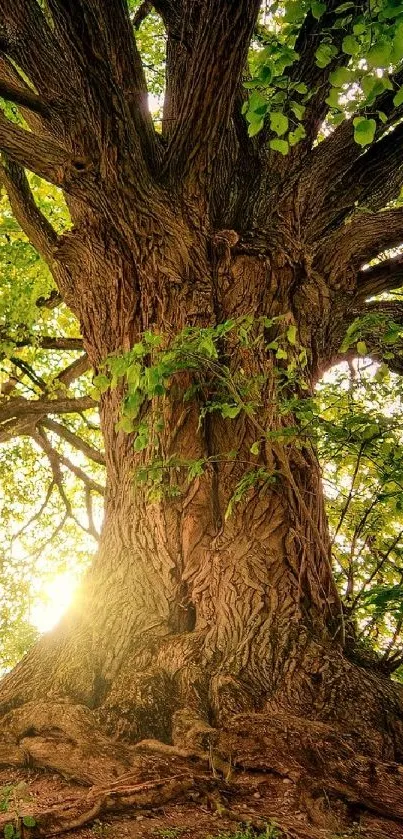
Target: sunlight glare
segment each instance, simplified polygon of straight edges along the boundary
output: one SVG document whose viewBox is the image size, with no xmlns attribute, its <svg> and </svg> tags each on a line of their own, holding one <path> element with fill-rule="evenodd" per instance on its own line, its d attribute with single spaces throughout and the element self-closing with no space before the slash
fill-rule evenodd
<svg viewBox="0 0 403 839">
<path fill-rule="evenodd" d="M 77 576 L 67 572 L 56 576 L 43 586 L 41 593 L 42 599 L 37 601 L 32 607 L 30 617 L 31 622 L 41 633 L 49 631 L 56 625 L 72 602 L 77 586 Z"/>
</svg>

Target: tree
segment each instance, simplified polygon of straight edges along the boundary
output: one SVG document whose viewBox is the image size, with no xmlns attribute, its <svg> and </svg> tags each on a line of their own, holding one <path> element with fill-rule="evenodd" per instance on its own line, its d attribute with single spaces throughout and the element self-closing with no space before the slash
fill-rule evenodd
<svg viewBox="0 0 403 839">
<path fill-rule="evenodd" d="M 77 743 L 90 720 L 108 734 L 132 740 L 146 738 L 200 745 L 212 740 L 221 753 L 249 766 L 267 766 L 285 774 L 287 761 L 319 773 L 306 747 L 312 733 L 322 732 L 327 788 L 388 815 L 403 816 L 393 763 L 402 754 L 402 696 L 400 687 L 356 657 L 355 639 L 333 578 L 330 541 L 317 456 L 311 437 L 303 434 L 304 412 L 319 376 L 337 360 L 365 352 L 399 370 L 399 355 L 384 351 L 387 330 L 399 329 L 401 304 L 367 299 L 403 285 L 402 259 L 393 252 L 403 241 L 403 209 L 390 205 L 402 182 L 402 10 L 395 4 L 291 3 L 262 10 L 260 0 L 158 0 L 144 3 L 131 13 L 124 0 L 12 0 L 3 0 L 0 12 L 1 93 L 6 104 L 0 118 L 1 178 L 17 221 L 47 265 L 61 298 L 79 322 L 85 355 L 60 374 L 69 378 L 89 366 L 95 371 L 93 394 L 70 398 L 56 388 L 28 404 L 19 396 L 4 405 L 2 423 L 32 422 L 39 444 L 54 464 L 54 482 L 58 484 L 58 465 L 46 432 L 74 435 L 46 416 L 88 408 L 99 398 L 106 467 L 105 517 L 98 552 L 84 583 L 80 599 L 55 631 L 42 639 L 1 683 L 0 697 L 17 764 L 24 750 L 42 764 L 78 770 L 69 746 L 57 758 L 50 730 L 55 726 Z M 161 125 L 154 123 L 148 107 L 146 76 L 134 31 L 152 13 L 162 23 L 166 45 L 165 95 Z M 60 233 L 38 205 L 25 170 L 63 190 L 72 226 Z M 84 773 L 106 742 L 95 732 Z M 290 746 L 290 732 L 301 745 Z"/>
</svg>

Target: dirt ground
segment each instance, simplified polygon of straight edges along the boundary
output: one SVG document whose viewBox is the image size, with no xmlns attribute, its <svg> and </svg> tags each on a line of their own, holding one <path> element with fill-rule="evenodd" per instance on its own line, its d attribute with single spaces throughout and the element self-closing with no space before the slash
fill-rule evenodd
<svg viewBox="0 0 403 839">
<path fill-rule="evenodd" d="M 65 832 L 52 825 L 47 831 L 46 816 L 68 805 L 78 821 L 90 808 L 86 802 L 90 800 L 93 789 L 75 784 L 56 774 L 49 774 L 37 769 L 0 771 L 0 797 L 1 833 L 6 823 L 19 826 L 23 839 L 34 839 L 38 836 L 62 835 L 67 839 L 188 839 L 240 839 L 238 830 L 249 823 L 256 828 L 256 834 L 274 839 L 403 839 L 403 825 L 391 820 L 381 820 L 376 816 L 323 794 L 309 795 L 287 778 L 280 778 L 271 773 L 235 773 L 228 782 L 212 771 L 200 785 L 196 780 L 186 794 L 164 804 L 163 799 L 164 782 L 178 777 L 192 782 L 192 767 L 175 757 L 147 756 L 143 760 L 141 772 L 134 780 L 135 784 L 157 785 L 157 799 L 151 809 L 117 802 L 116 811 L 96 814 L 86 824 Z M 22 816 L 30 814 L 35 818 L 36 825 L 31 828 L 22 826 Z"/>
</svg>

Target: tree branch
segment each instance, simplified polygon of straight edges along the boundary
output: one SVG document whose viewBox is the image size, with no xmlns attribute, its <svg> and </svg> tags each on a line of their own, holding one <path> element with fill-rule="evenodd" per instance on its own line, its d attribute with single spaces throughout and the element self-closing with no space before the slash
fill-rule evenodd
<svg viewBox="0 0 403 839">
<path fill-rule="evenodd" d="M 36 94 L 27 88 L 23 89 L 11 83 L 0 79 L 0 96 L 5 100 L 28 109 L 45 117 L 49 116 L 50 111 L 45 102 Z"/>
<path fill-rule="evenodd" d="M 49 485 L 45 498 L 38 511 L 32 516 L 28 520 L 17 532 L 13 534 L 11 541 L 13 542 L 21 537 L 23 533 L 27 531 L 32 524 L 39 520 L 39 519 L 45 510 L 49 502 L 55 485 L 53 479 Z"/>
<path fill-rule="evenodd" d="M 89 476 L 79 467 L 68 458 L 59 452 L 53 447 L 43 429 L 43 425 L 40 424 L 36 433 L 32 435 L 36 441 L 46 453 L 50 461 L 55 482 L 59 489 L 62 484 L 62 475 L 60 467 L 64 466 L 83 482 L 85 487 L 103 496 L 105 491 L 103 486 Z"/>
<path fill-rule="evenodd" d="M 71 186 L 75 165 L 70 155 L 58 144 L 52 140 L 27 131 L 12 123 L 5 116 L 0 109 L 0 149 L 6 153 L 12 161 L 28 169 L 48 181 L 58 186 L 62 186 L 68 191 Z M 84 166 L 79 161 L 80 172 Z"/>
<path fill-rule="evenodd" d="M 32 336 L 18 340 L 14 340 L 12 337 L 8 336 L 6 332 L 0 330 L 0 339 L 11 343 L 17 348 L 29 346 L 36 347 L 46 350 L 58 350 L 71 352 L 75 352 L 83 349 L 83 342 L 81 338 L 60 337 L 50 336 Z"/>
<path fill-rule="evenodd" d="M 351 222 L 322 239 L 315 255 L 315 266 L 329 274 L 336 272 L 343 272 L 350 266 L 354 271 L 373 259 L 385 250 L 397 247 L 403 242 L 403 208 L 398 208 L 376 213 L 355 214 Z"/>
<path fill-rule="evenodd" d="M 200 14 L 194 28 L 194 38 L 187 76 L 184 80 L 182 99 L 167 151 L 166 168 L 172 174 L 188 175 L 191 170 L 196 170 L 219 151 L 222 138 L 233 112 L 234 101 L 242 71 L 245 65 L 248 47 L 260 6 L 260 0 L 203 0 L 200 6 Z M 191 15 L 191 6 L 186 2 L 186 16 Z"/>
<path fill-rule="evenodd" d="M 353 23 L 343 28 L 333 29 L 333 25 L 338 19 L 337 8 L 343 4 L 343 0 L 325 0 L 326 10 L 318 21 L 309 9 L 300 31 L 294 49 L 301 56 L 291 70 L 290 77 L 291 81 L 303 82 L 314 93 L 306 108 L 303 122 L 306 130 L 307 137 L 298 150 L 299 153 L 303 147 L 310 148 L 312 140 L 316 137 L 319 129 L 329 109 L 328 105 L 325 101 L 329 93 L 330 87 L 329 79 L 330 75 L 336 68 L 346 65 L 351 57 L 341 52 L 341 44 L 343 39 L 351 30 Z M 339 52 L 325 68 L 319 67 L 316 62 L 316 52 L 323 40 L 323 33 L 327 30 L 332 30 L 332 44 Z M 355 5 L 354 14 L 358 14 L 367 5 L 366 0 L 359 0 Z"/>
<path fill-rule="evenodd" d="M 37 416 L 42 417 L 48 414 L 78 413 L 96 407 L 97 403 L 87 395 L 83 397 L 69 397 L 52 400 L 48 399 L 28 400 L 23 397 L 18 397 L 8 400 L 5 404 L 0 406 L 0 424 L 12 418 L 27 418 Z"/>
<path fill-rule="evenodd" d="M 37 0 L 2 0 L 0 7 L 0 50 L 8 54 L 32 81 L 38 91 L 42 91 L 56 99 L 60 96 L 64 96 L 69 89 L 70 73 L 63 52 L 57 42 L 45 16 Z"/>
<path fill-rule="evenodd" d="M 373 267 L 358 272 L 357 277 L 357 292 L 355 300 L 358 304 L 362 303 L 369 297 L 377 295 L 387 291 L 403 287 L 403 255 L 399 255 L 390 259 L 381 262 Z"/>
<path fill-rule="evenodd" d="M 302 173 L 300 191 L 306 215 L 305 221 L 309 240 L 315 241 L 323 232 L 327 217 L 322 208 L 331 206 L 331 196 L 342 190 L 341 186 L 342 180 L 360 158 L 366 155 L 354 139 L 353 117 L 345 120 L 311 152 Z M 403 117 L 403 104 L 396 108 L 393 102 L 395 90 L 403 84 L 403 69 L 390 77 L 394 87 L 394 91 L 387 91 L 376 99 L 376 108 L 388 117 L 386 123 L 380 119 L 378 110 L 374 111 L 370 116 L 377 122 L 375 140 L 379 140 L 385 136 L 391 126 Z M 365 111 L 358 109 L 354 116 L 365 115 Z M 323 223 L 321 218 L 323 211 L 325 218 Z M 351 185 L 350 175 L 347 183 Z"/>
<path fill-rule="evenodd" d="M 60 383 L 68 388 L 71 384 L 91 367 L 87 354 L 83 354 L 66 368 L 61 371 L 56 377 L 54 381 L 55 384 Z"/>
<path fill-rule="evenodd" d="M 16 67 L 8 57 L 0 52 L 0 77 L 4 83 L 20 90 L 29 95 L 33 93 L 32 88 L 29 87 L 25 79 L 21 76 Z M 46 114 L 46 118 L 41 114 L 20 104 L 19 108 L 20 112 L 30 129 L 39 134 L 45 133 L 49 133 L 49 113 Z M 47 99 L 39 97 L 44 103 Z M 45 104 L 49 107 L 48 103 Z"/>
<path fill-rule="evenodd" d="M 52 447 L 42 429 L 39 428 L 32 433 L 32 438 L 47 456 L 52 472 L 54 485 L 57 487 L 61 498 L 65 506 L 67 515 L 70 517 L 72 516 L 72 510 L 71 503 L 67 497 L 65 491 L 63 484 L 63 478 L 60 463 L 59 453 Z"/>
<path fill-rule="evenodd" d="M 53 309 L 59 306 L 63 301 L 61 294 L 56 290 L 58 289 L 53 289 L 47 297 L 43 296 L 39 297 L 36 301 L 36 307 L 41 308 Z"/>
<path fill-rule="evenodd" d="M 346 217 L 352 212 L 357 205 L 374 211 L 382 209 L 399 193 L 403 179 L 403 124 L 400 124 L 392 131 L 370 146 L 367 151 L 359 156 L 354 163 L 328 193 L 326 201 L 323 205 L 322 210 L 316 217 L 314 226 L 310 228 L 310 236 L 314 237 L 322 234 L 324 230 L 341 225 Z"/>
<path fill-rule="evenodd" d="M 16 367 L 21 370 L 23 374 L 27 376 L 33 384 L 43 392 L 46 392 L 46 385 L 43 379 L 37 376 L 34 371 L 28 363 L 20 359 L 11 356 L 11 361 L 14 365 Z"/>
<path fill-rule="evenodd" d="M 134 134 L 140 143 L 142 154 L 151 168 L 155 168 L 159 155 L 159 145 L 148 106 L 147 86 L 142 62 L 135 40 L 126 0 L 47 0 L 53 20 L 57 38 L 82 82 L 81 86 L 85 102 L 93 116 L 95 102 L 98 110 L 97 120 L 105 141 L 109 143 L 110 118 L 116 109 L 116 99 L 120 99 L 125 111 L 126 131 L 125 146 L 132 145 L 133 137 L 128 140 L 129 124 L 133 124 Z M 123 108 L 119 107 L 119 119 Z M 109 114 L 109 119 L 105 119 L 105 114 Z"/>
<path fill-rule="evenodd" d="M 93 514 L 92 497 L 90 489 L 87 486 L 85 489 L 85 496 L 86 508 L 88 523 L 88 532 L 92 535 L 94 539 L 99 540 L 100 536 L 95 526 Z"/>
<path fill-rule="evenodd" d="M 80 451 L 88 458 L 101 465 L 105 465 L 105 457 L 103 453 L 96 449 L 64 425 L 50 418 L 48 418 L 43 420 L 41 424 L 43 427 L 56 434 L 74 448 Z"/>
<path fill-rule="evenodd" d="M 52 226 L 35 203 L 24 169 L 18 163 L 8 160 L 5 165 L 0 164 L 0 183 L 3 183 L 8 195 L 13 213 L 20 226 L 32 244 L 48 264 L 53 264 L 55 251 L 58 241 L 58 237 Z"/>
</svg>

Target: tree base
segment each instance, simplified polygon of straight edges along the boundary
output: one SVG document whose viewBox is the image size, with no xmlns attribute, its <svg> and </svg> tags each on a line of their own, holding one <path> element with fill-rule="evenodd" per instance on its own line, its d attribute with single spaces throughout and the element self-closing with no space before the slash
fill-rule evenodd
<svg viewBox="0 0 403 839">
<path fill-rule="evenodd" d="M 82 788 L 81 794 L 51 810 L 29 810 L 37 823 L 38 835 L 48 836 L 75 828 L 102 816 L 133 809 L 152 810 L 174 800 L 210 801 L 210 806 L 231 815 L 241 785 L 248 777 L 250 786 L 262 778 L 284 791 L 285 782 L 293 791 L 294 806 L 306 816 L 308 826 L 326 829 L 335 808 L 346 815 L 367 812 L 374 818 L 390 820 L 403 837 L 403 703 L 401 686 L 349 662 L 338 648 L 324 648 L 312 641 L 301 648 L 295 666 L 284 674 L 272 692 L 246 674 L 242 677 L 201 665 L 201 641 L 191 634 L 170 639 L 160 639 L 134 652 L 106 693 L 89 691 L 93 671 L 82 669 L 79 676 L 89 698 L 86 704 L 76 702 L 74 690 L 62 697 L 48 695 L 45 679 L 41 690 L 41 671 L 31 664 L 49 662 L 34 649 L 3 682 L 2 703 L 12 709 L 2 717 L 2 739 L 0 743 L 0 766 L 28 768 L 56 773 Z M 287 826 L 285 836 L 316 836 L 313 832 L 292 833 Z M 267 820 L 275 813 L 275 805 L 259 814 Z M 37 697 L 32 701 L 23 701 L 29 695 Z"/>
<path fill-rule="evenodd" d="M 359 733 L 346 732 L 342 726 L 309 720 L 289 714 L 243 714 L 234 716 L 229 725 L 216 729 L 199 719 L 191 709 L 183 710 L 174 721 L 176 746 L 148 739 L 131 746 L 107 737 L 99 730 L 95 713 L 82 706 L 71 706 L 67 702 L 39 703 L 33 702 L 11 712 L 2 719 L 3 741 L 0 748 L 0 765 L 45 770 L 57 773 L 82 788 L 62 804 L 50 809 L 24 802 L 14 818 L 21 819 L 28 812 L 35 820 L 36 835 L 49 836 L 65 832 L 117 813 L 154 811 L 174 801 L 204 802 L 231 821 L 249 822 L 260 828 L 274 816 L 285 836 L 305 837 L 326 836 L 325 829 L 334 830 L 334 813 L 346 823 L 351 815 L 369 813 L 372 818 L 390 820 L 394 831 L 387 836 L 403 836 L 403 765 L 381 760 L 375 755 L 380 748 L 375 739 L 370 750 Z M 284 790 L 285 783 L 306 823 L 292 826 L 289 815 L 272 810 L 257 813 L 237 811 L 233 805 L 247 777 L 252 788 L 268 782 Z M 4 813 L 0 826 L 10 821 L 10 814 Z"/>
</svg>

